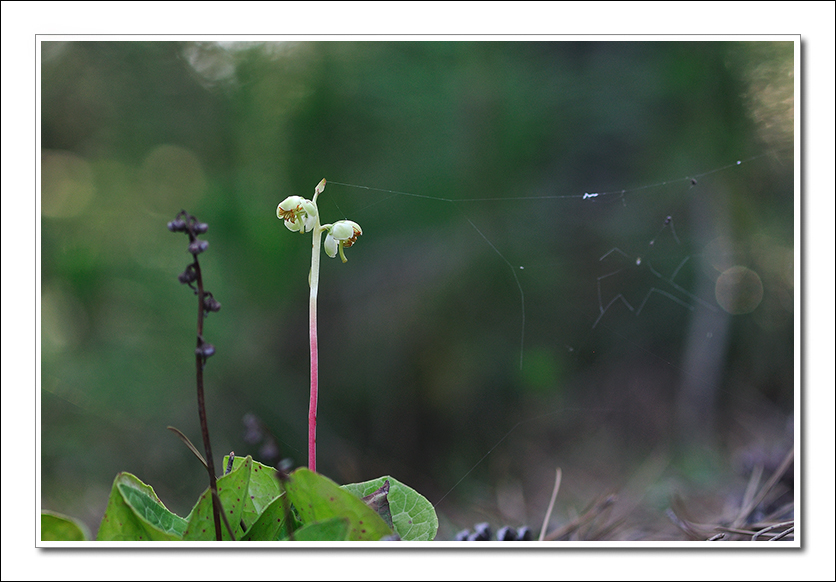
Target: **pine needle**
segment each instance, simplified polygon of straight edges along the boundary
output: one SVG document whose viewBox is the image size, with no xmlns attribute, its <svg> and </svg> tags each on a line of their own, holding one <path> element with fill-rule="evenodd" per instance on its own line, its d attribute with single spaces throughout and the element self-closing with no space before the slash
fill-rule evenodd
<svg viewBox="0 0 836 582">
<path fill-rule="evenodd" d="M 562 477 L 562 472 L 560 468 L 556 468 L 556 478 L 554 487 L 548 508 L 546 513 L 538 540 L 539 541 L 543 541 L 545 537 L 547 526 L 551 516 L 556 498 L 558 493 Z"/>
</svg>

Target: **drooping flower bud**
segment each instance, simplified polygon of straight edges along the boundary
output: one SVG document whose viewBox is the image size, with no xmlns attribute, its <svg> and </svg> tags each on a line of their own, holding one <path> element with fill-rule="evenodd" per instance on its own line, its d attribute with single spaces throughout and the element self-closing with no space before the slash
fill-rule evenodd
<svg viewBox="0 0 836 582">
<path fill-rule="evenodd" d="M 193 265 L 189 265 L 184 272 L 178 275 L 178 280 L 183 284 L 188 284 L 196 281 L 197 275 L 194 269 Z"/>
<path fill-rule="evenodd" d="M 189 244 L 188 252 L 194 255 L 199 254 L 203 252 L 207 249 L 209 245 L 208 241 L 196 240 Z"/>
<path fill-rule="evenodd" d="M 211 344 L 207 343 L 203 343 L 200 347 L 197 347 L 195 351 L 196 355 L 206 358 L 210 357 L 210 356 L 214 355 L 215 351 L 215 347 Z"/>
<path fill-rule="evenodd" d="M 168 229 L 172 232 L 181 232 L 186 230 L 186 222 L 183 220 L 178 218 L 167 223 Z"/>
<path fill-rule="evenodd" d="M 330 228 L 325 240 L 324 245 L 325 250 L 329 257 L 334 258 L 339 251 L 341 260 L 345 263 L 347 260 L 344 254 L 344 248 L 350 248 L 356 241 L 358 236 L 362 235 L 362 228 L 356 223 L 349 220 L 342 220 L 333 224 Z"/>
<path fill-rule="evenodd" d="M 523 526 L 517 530 L 517 539 L 520 541 L 530 541 L 534 538 L 531 530 L 528 526 Z"/>
<path fill-rule="evenodd" d="M 210 294 L 204 295 L 204 310 L 208 312 L 217 312 L 221 309 L 221 304 Z"/>
</svg>

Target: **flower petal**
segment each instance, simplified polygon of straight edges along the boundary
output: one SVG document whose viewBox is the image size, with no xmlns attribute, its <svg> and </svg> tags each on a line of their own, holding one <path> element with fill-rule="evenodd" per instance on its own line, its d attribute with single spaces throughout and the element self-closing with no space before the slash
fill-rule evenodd
<svg viewBox="0 0 836 582">
<path fill-rule="evenodd" d="M 336 239 L 343 241 L 348 239 L 352 237 L 354 232 L 352 226 L 348 223 L 349 221 L 342 220 L 342 221 L 335 222 L 330 231 L 330 235 Z"/>
<path fill-rule="evenodd" d="M 338 250 L 338 243 L 336 239 L 329 233 L 326 237 L 324 244 L 324 248 L 327 255 L 333 259 L 336 255 Z"/>
</svg>

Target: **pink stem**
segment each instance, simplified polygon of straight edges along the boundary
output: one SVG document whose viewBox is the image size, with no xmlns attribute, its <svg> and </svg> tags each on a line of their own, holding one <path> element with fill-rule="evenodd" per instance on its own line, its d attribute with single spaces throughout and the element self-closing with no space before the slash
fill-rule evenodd
<svg viewBox="0 0 836 582">
<path fill-rule="evenodd" d="M 310 346 L 310 398 L 308 424 L 309 424 L 308 439 L 308 466 L 311 471 L 316 472 L 316 422 L 318 391 L 318 344 L 317 337 L 316 300 L 315 296 L 311 298 L 309 324 Z"/>
</svg>

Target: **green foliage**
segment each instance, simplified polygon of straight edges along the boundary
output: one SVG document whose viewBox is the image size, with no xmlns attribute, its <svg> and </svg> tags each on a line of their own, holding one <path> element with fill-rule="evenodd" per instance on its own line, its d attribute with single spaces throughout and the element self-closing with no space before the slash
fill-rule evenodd
<svg viewBox="0 0 836 582">
<path fill-rule="evenodd" d="M 41 541 L 88 541 L 90 536 L 85 525 L 79 521 L 67 516 L 57 513 L 44 510 L 41 514 Z"/>
<path fill-rule="evenodd" d="M 118 474 L 115 478 L 106 510 L 97 535 L 97 541 L 173 541 L 181 538 L 186 525 L 186 521 L 167 510 L 150 486 L 144 483 L 132 474 L 123 472 Z"/>
<path fill-rule="evenodd" d="M 234 532 L 235 540 L 240 539 L 245 532 L 241 527 L 245 504 L 245 500 L 249 497 L 249 488 L 252 460 L 249 456 L 228 474 L 217 480 L 217 487 L 223 510 Z M 187 541 L 211 541 L 216 539 L 214 527 L 211 490 L 207 489 L 190 513 L 188 520 L 188 528 L 184 534 L 183 539 Z M 227 542 L 232 540 L 227 529 L 222 525 L 222 539 Z"/>
<path fill-rule="evenodd" d="M 283 497 L 276 497 L 272 502 L 268 504 L 252 525 L 240 539 L 244 541 L 257 541 L 285 539 L 300 525 L 293 512 L 288 512 L 287 500 Z"/>
<path fill-rule="evenodd" d="M 247 457 L 234 459 L 231 471 L 217 480 L 218 494 L 236 541 L 377 541 L 396 534 L 403 540 L 433 540 L 438 526 L 436 514 L 427 500 L 409 487 L 388 476 L 363 483 L 340 486 L 328 478 L 301 467 L 280 480 L 275 469 Z M 132 474 L 123 472 L 116 476 L 96 541 L 212 541 L 216 539 L 212 509 L 212 494 L 207 487 L 187 517 L 183 518 L 168 510 L 150 487 Z M 68 517 L 46 511 L 42 515 L 42 541 L 84 541 L 90 539 L 83 525 Z M 233 539 L 222 525 L 224 542 Z"/>
<path fill-rule="evenodd" d="M 391 530 L 377 513 L 356 496 L 341 488 L 331 480 L 302 467 L 293 472 L 287 484 L 287 492 L 299 514 L 302 522 L 306 524 L 325 521 L 335 518 L 347 518 L 349 522 L 349 531 L 347 539 L 353 541 L 373 541 L 392 534 Z"/>
<path fill-rule="evenodd" d="M 323 521 L 310 524 L 299 529 L 294 535 L 294 541 L 346 541 L 350 539 L 349 536 L 350 520 L 346 518 L 341 518 L 337 517 Z"/>
<path fill-rule="evenodd" d="M 432 541 L 435 537 L 438 527 L 438 519 L 432 504 L 422 495 L 390 476 L 386 476 L 361 483 L 343 485 L 344 489 L 359 497 L 366 497 L 384 486 L 385 481 L 389 481 L 389 491 L 387 497 L 387 509 L 391 516 L 390 520 L 401 539 L 419 541 Z"/>
</svg>

